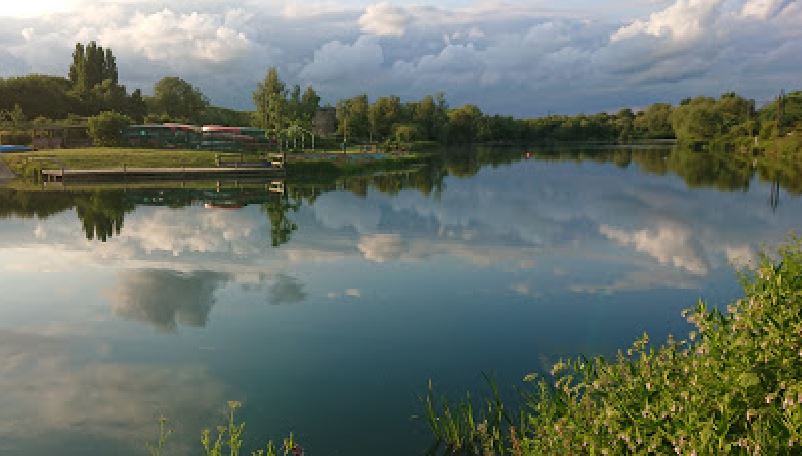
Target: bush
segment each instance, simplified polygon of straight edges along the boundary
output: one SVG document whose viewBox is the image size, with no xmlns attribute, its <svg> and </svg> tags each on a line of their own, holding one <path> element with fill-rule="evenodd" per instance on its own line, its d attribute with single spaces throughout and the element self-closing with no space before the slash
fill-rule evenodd
<svg viewBox="0 0 802 456">
<path fill-rule="evenodd" d="M 105 111 L 88 119 L 88 125 L 89 135 L 95 146 L 117 146 L 122 145 L 122 131 L 133 122 L 130 118 L 122 114 L 112 111 Z"/>
<path fill-rule="evenodd" d="M 802 243 L 797 240 L 779 250 L 779 262 L 765 257 L 750 277 L 744 276 L 745 297 L 730 305 L 726 315 L 701 303 L 686 316 L 698 328 L 685 340 L 670 339 L 658 348 L 649 348 L 646 335 L 625 353 L 619 352 L 615 360 L 581 359 L 556 364 L 550 376 L 539 380 L 525 396 L 520 422 L 513 422 L 498 400 L 487 401 L 484 417 L 475 417 L 469 401 L 456 408 L 437 404 L 430 393 L 425 405 L 432 430 L 447 454 L 483 455 L 488 454 L 536 455 L 545 454 L 661 454 L 700 455 L 737 454 L 792 455 L 802 454 L 802 271 Z"/>
</svg>

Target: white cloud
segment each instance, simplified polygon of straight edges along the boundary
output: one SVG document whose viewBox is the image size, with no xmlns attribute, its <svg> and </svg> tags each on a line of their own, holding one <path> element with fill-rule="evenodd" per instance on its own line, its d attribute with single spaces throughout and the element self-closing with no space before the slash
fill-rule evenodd
<svg viewBox="0 0 802 456">
<path fill-rule="evenodd" d="M 364 255 L 365 259 L 376 262 L 381 263 L 392 260 L 398 260 L 406 251 L 406 247 L 400 235 L 396 234 L 376 234 L 361 237 L 357 245 L 358 249 Z"/>
<path fill-rule="evenodd" d="M 131 50 L 142 55 L 150 61 L 170 61 L 190 58 L 211 63 L 221 63 L 238 59 L 248 50 L 252 43 L 243 32 L 237 30 L 228 24 L 229 20 L 235 22 L 242 19 L 239 10 L 230 11 L 222 15 L 205 14 L 196 12 L 185 14 L 175 12 L 167 9 L 149 14 L 138 12 L 126 23 L 118 25 L 104 27 L 99 33 L 98 40 L 115 49 Z"/>
<path fill-rule="evenodd" d="M 410 15 L 403 9 L 395 7 L 389 3 L 385 2 L 366 7 L 364 14 L 358 20 L 360 27 L 363 32 L 380 36 L 392 36 L 399 37 L 404 35 L 405 28 L 409 23 L 411 19 Z"/>
<path fill-rule="evenodd" d="M 691 230 L 686 227 L 674 224 L 662 224 L 654 230 L 648 229 L 639 230 L 632 232 L 611 227 L 607 225 L 601 225 L 599 229 L 600 233 L 608 238 L 617 242 L 622 245 L 634 247 L 638 251 L 648 254 L 662 264 L 669 264 L 685 270 L 696 275 L 705 275 L 709 269 L 707 262 L 697 250 L 693 242 Z"/>
<path fill-rule="evenodd" d="M 347 6 L 329 1 L 311 3 L 241 0 L 223 3 L 178 1 L 165 8 L 161 2 L 148 0 L 140 2 L 92 3 L 71 11 L 25 18 L 0 18 L 0 73 L 42 72 L 66 74 L 73 43 L 95 39 L 117 52 L 123 83 L 148 90 L 159 77 L 175 73 L 200 86 L 218 104 L 247 108 L 251 106 L 250 93 L 268 65 L 277 65 L 288 83 L 316 84 L 327 103 L 366 91 L 372 96 L 390 93 L 413 99 L 437 91 L 446 91 L 453 105 L 473 101 L 487 111 L 524 114 L 605 110 L 628 105 L 644 105 L 654 101 L 675 101 L 694 94 L 714 95 L 733 89 L 760 100 L 769 98 L 780 86 L 792 87 L 798 83 L 802 45 L 802 8 L 797 0 L 677 0 L 662 8 L 665 2 L 654 2 L 652 8 L 661 8 L 636 20 L 613 19 L 594 10 L 546 10 L 536 5 L 475 2 L 463 7 L 380 3 Z"/>
<path fill-rule="evenodd" d="M 360 290 L 358 289 L 347 289 L 344 294 L 347 296 L 355 298 L 360 298 L 362 294 Z"/>
<path fill-rule="evenodd" d="M 693 40 L 705 34 L 713 34 L 717 32 L 711 26 L 725 0 L 677 0 L 674 4 L 663 10 L 652 14 L 647 20 L 637 20 L 630 24 L 621 28 L 610 37 L 613 42 L 629 39 L 636 38 L 640 35 L 649 35 L 660 38 L 669 38 L 675 41 Z"/>
<path fill-rule="evenodd" d="M 747 0 L 744 4 L 741 14 L 745 16 L 753 16 L 764 19 L 775 16 L 783 11 L 787 7 L 795 1 L 793 0 Z"/>
</svg>

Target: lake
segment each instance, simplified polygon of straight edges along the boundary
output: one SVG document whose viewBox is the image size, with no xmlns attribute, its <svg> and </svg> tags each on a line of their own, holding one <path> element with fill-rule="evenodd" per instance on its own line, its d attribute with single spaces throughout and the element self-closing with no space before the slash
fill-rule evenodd
<svg viewBox="0 0 802 456">
<path fill-rule="evenodd" d="M 385 174 L 317 182 L 156 184 L 33 191 L 0 189 L 0 454 L 88 454 L 147 455 L 145 444 L 158 438 L 157 417 L 165 415 L 174 431 L 171 454 L 198 454 L 200 430 L 222 422 L 227 400 L 242 400 L 247 449 L 293 432 L 311 455 L 420 455 L 431 443 L 419 400 L 431 378 L 439 392 L 455 398 L 487 390 L 482 374 L 489 373 L 509 393 L 530 372 L 544 372 L 562 356 L 613 354 L 647 331 L 656 342 L 671 334 L 683 336 L 689 328 L 679 313 L 701 299 L 720 307 L 741 295 L 736 270 L 755 262 L 762 248 L 780 243 L 802 226 L 802 172 L 786 165 L 655 147 L 453 151 L 423 166 Z"/>
</svg>

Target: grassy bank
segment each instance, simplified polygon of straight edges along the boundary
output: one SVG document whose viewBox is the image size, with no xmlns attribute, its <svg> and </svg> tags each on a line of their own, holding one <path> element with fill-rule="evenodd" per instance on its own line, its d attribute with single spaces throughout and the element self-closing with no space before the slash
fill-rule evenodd
<svg viewBox="0 0 802 456">
<path fill-rule="evenodd" d="M 757 270 L 744 276 L 745 297 L 729 305 L 727 314 L 708 309 L 702 301 L 686 317 L 697 328 L 682 340 L 670 339 L 659 347 L 651 346 L 647 335 L 613 359 L 579 359 L 556 364 L 550 374 L 541 378 L 530 377 L 531 386 L 524 390 L 521 410 L 512 413 L 495 398 L 476 408 L 468 400 L 453 407 L 429 394 L 425 405 L 431 427 L 443 454 L 476 455 L 510 454 L 515 455 L 569 454 L 790 455 L 802 454 L 802 243 L 797 240 L 779 250 L 775 262 L 765 256 Z"/>
<path fill-rule="evenodd" d="M 124 165 L 131 167 L 154 168 L 187 167 L 215 167 L 215 152 L 208 151 L 118 148 L 96 147 L 97 148 L 63 149 L 34 152 L 1 154 L 0 157 L 13 172 L 19 176 L 29 177 L 42 168 L 90 169 L 120 168 Z"/>
<path fill-rule="evenodd" d="M 117 148 L 96 147 L 92 148 L 50 150 L 35 152 L 1 154 L 0 159 L 19 177 L 32 177 L 43 169 L 97 169 L 129 167 L 133 168 L 216 167 L 216 155 L 239 155 L 211 151 L 191 150 Z M 327 158 L 316 154 L 288 154 L 288 175 L 300 177 L 325 177 L 361 174 L 378 171 L 395 170 L 425 161 L 427 154 L 411 153 L 399 155 L 388 155 L 382 158 L 368 158 L 367 155 L 354 150 L 340 156 L 336 153 Z M 255 158 L 256 154 L 245 153 L 243 159 Z"/>
</svg>

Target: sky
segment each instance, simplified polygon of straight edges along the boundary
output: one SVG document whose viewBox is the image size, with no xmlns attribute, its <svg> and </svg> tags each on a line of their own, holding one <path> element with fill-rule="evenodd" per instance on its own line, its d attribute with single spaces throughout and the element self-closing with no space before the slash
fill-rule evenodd
<svg viewBox="0 0 802 456">
<path fill-rule="evenodd" d="M 0 77 L 31 73 L 66 74 L 75 42 L 95 41 L 112 49 L 118 58 L 122 84 L 150 93 L 155 82 L 163 76 L 179 76 L 199 87 L 216 105 L 251 110 L 251 92 L 270 66 L 276 66 L 287 84 L 313 85 L 327 102 L 366 92 L 373 98 L 394 93 L 406 101 L 445 91 L 452 106 L 474 102 L 486 112 L 526 116 L 547 114 L 610 111 L 623 107 L 639 108 L 658 101 L 675 103 L 690 95 L 718 95 L 732 90 L 765 103 L 781 90 L 802 89 L 802 0 L 565 0 L 560 2 L 509 0 L 470 0 L 373 2 L 369 1 L 185 0 L 128 0 L 106 1 L 74 0 L 0 0 Z"/>
</svg>

